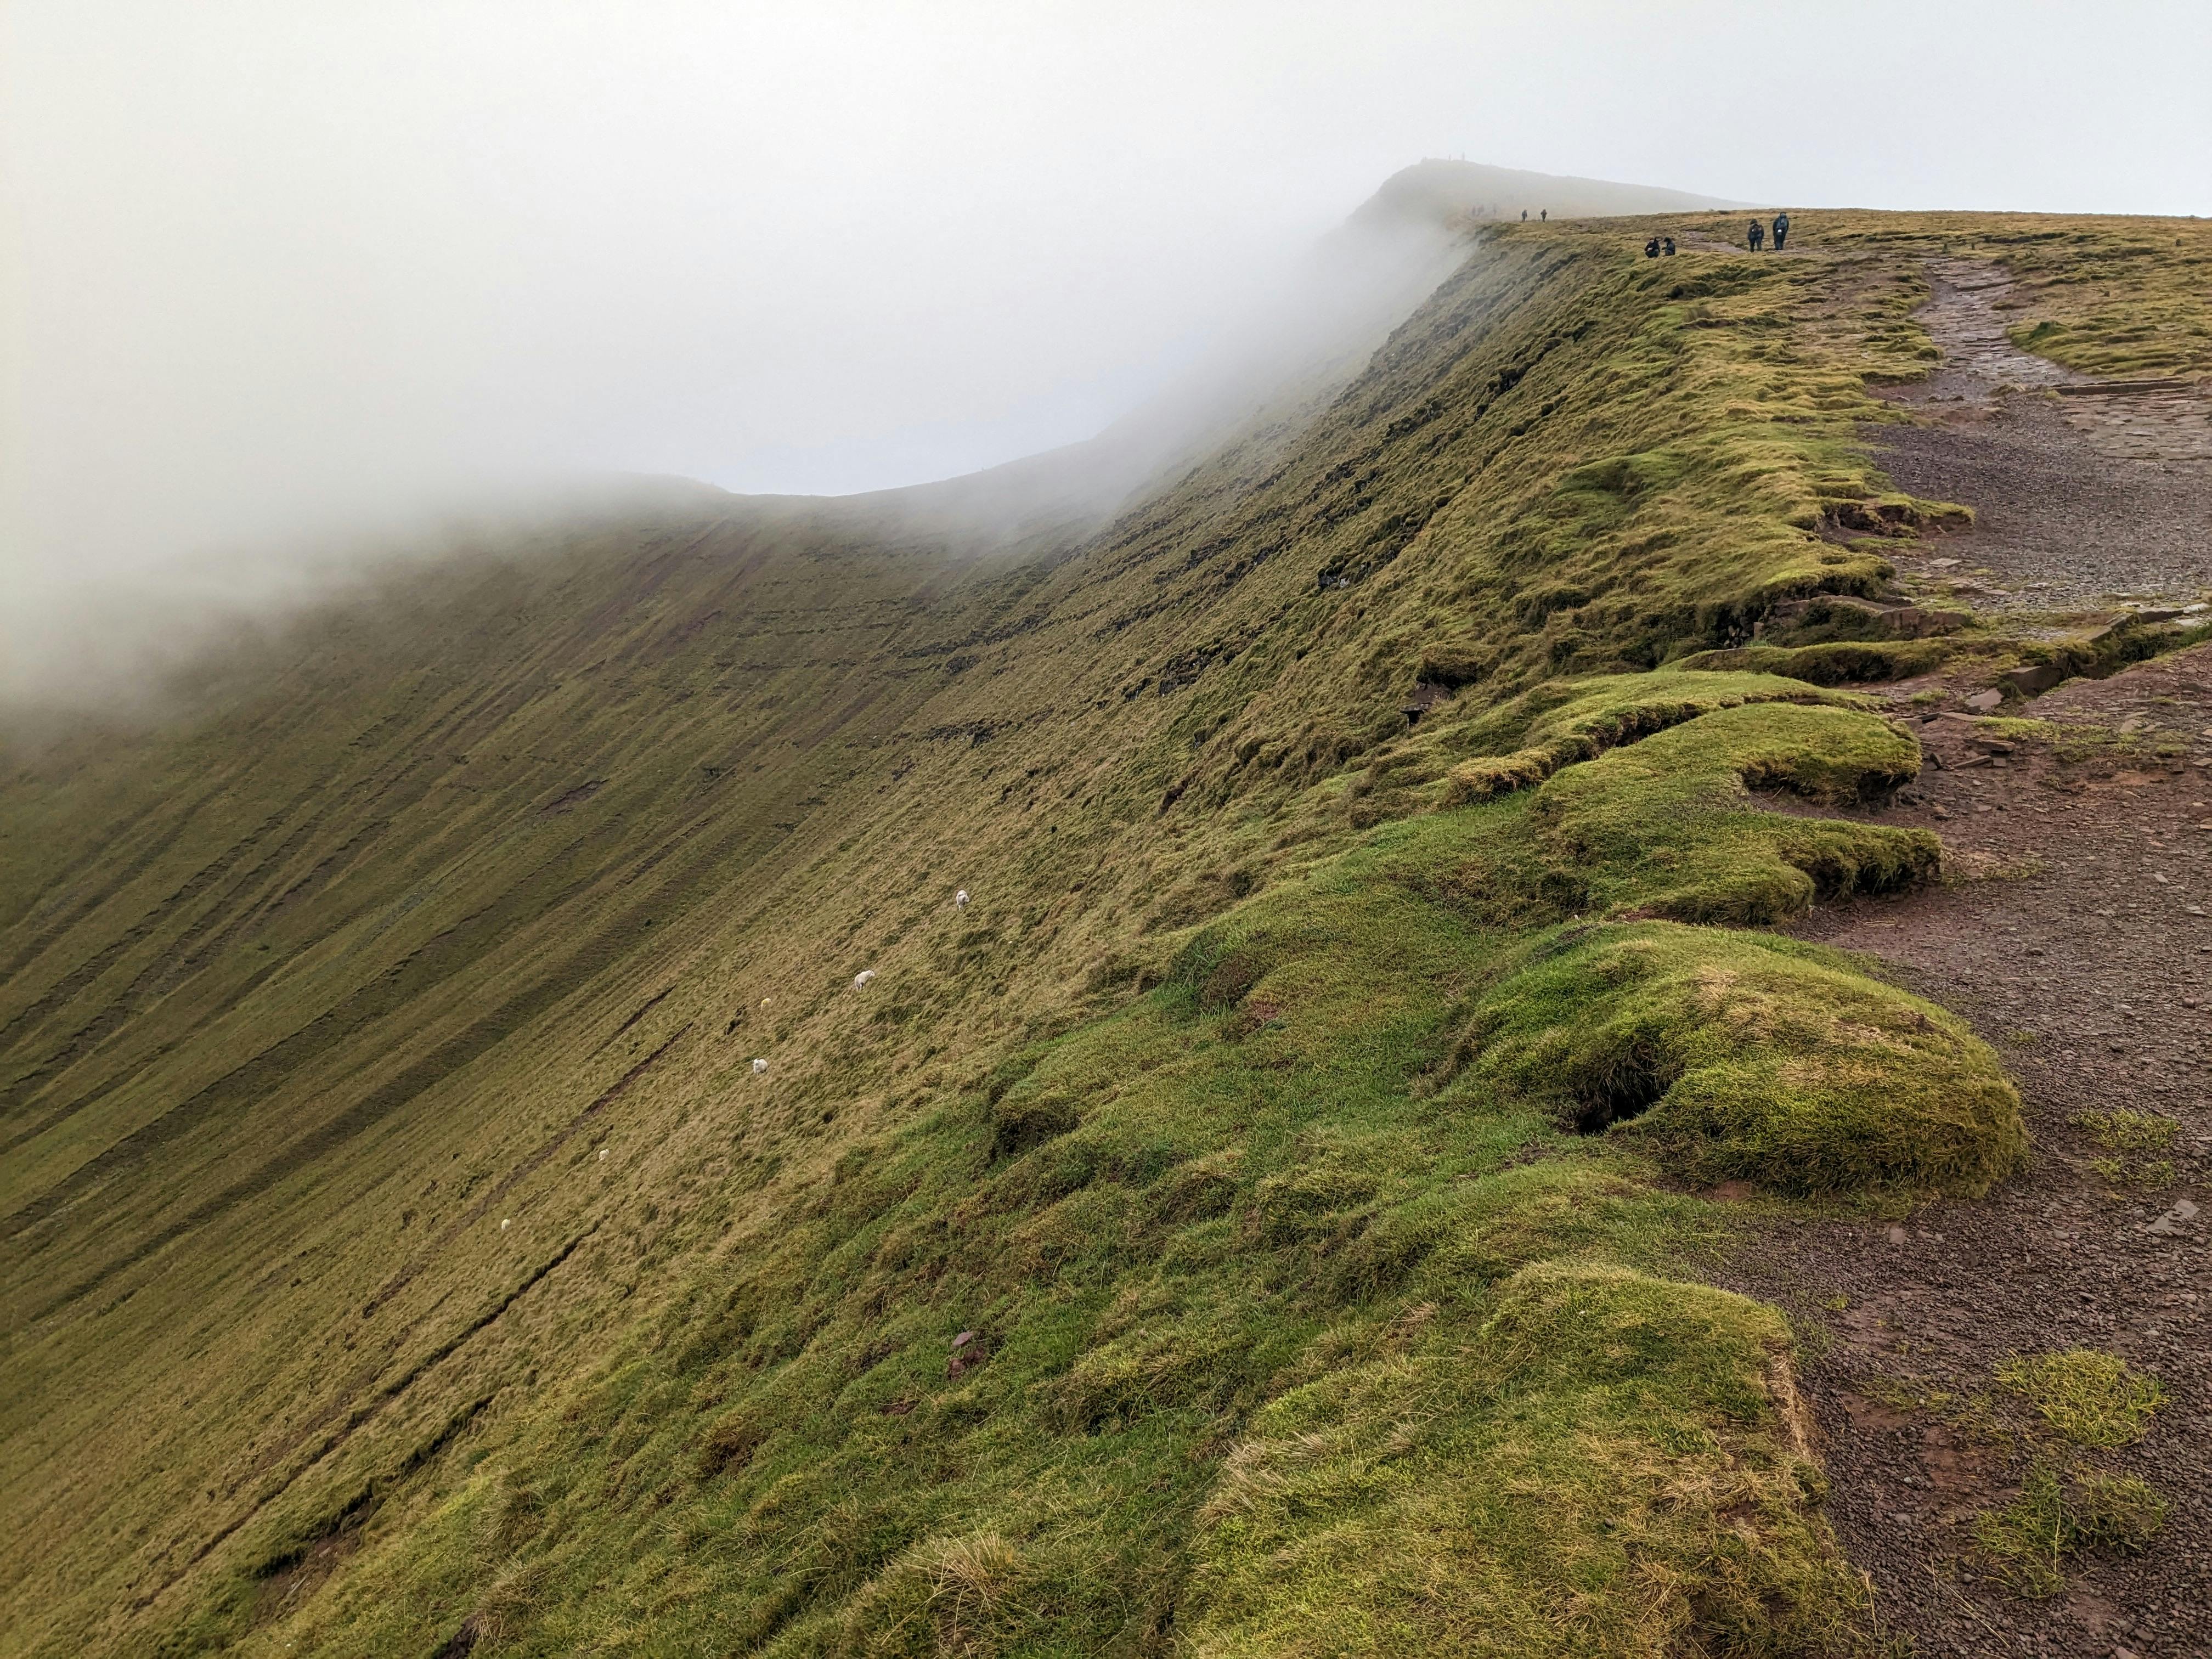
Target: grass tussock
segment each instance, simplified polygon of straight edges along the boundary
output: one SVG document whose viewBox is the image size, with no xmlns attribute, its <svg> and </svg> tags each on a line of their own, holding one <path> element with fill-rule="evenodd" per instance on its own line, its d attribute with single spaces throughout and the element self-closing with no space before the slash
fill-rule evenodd
<svg viewBox="0 0 2212 1659">
<path fill-rule="evenodd" d="M 1755 703 L 1821 699 L 1800 683 L 1770 674 L 1672 672 L 1551 683 L 1523 694 L 1455 734 L 1455 744 L 1480 748 L 1515 744 L 1510 752 L 1480 754 L 1453 769 L 1445 799 L 1456 805 L 1539 784 L 1562 768 L 1714 711 Z"/>
<path fill-rule="evenodd" d="M 2001 1385 L 2031 1405 L 2056 1431 L 2079 1446 L 2110 1449 L 2132 1444 L 2144 1436 L 2165 1395 L 2157 1378 L 2136 1371 L 2118 1356 L 2092 1349 L 2073 1349 L 2033 1356 L 2014 1357 L 2000 1366 L 1996 1377 Z"/>
<path fill-rule="evenodd" d="M 1972 1530 L 1979 1565 L 2021 1595 L 2041 1599 L 2063 1591 L 2068 1559 L 2084 1550 L 2102 1549 L 2131 1553 L 2142 1550 L 2162 1526 L 2171 1505 L 2139 1478 L 2086 1470 L 2066 1474 L 2040 1462 L 2030 1469 L 2020 1497 L 2012 1503 L 1974 1516 Z"/>
<path fill-rule="evenodd" d="M 2071 1121 L 2075 1126 L 2087 1130 L 2100 1147 L 2112 1153 L 2160 1152 L 2171 1147 L 2179 1131 L 2179 1122 L 2160 1114 L 2127 1109 L 2078 1113 Z"/>
<path fill-rule="evenodd" d="M 1681 671 L 1778 676 L 1828 688 L 1907 678 L 1930 672 L 1942 664 L 1952 649 L 1940 641 L 1837 641 L 1793 647 L 1759 645 L 1698 653 L 1673 665 Z"/>
<path fill-rule="evenodd" d="M 1754 790 L 1814 803 L 1844 804 L 1881 798 L 1918 773 L 1917 743 L 1884 720 L 1849 709 L 1780 704 L 1721 710 L 1559 774 L 1538 790 L 1530 806 L 1530 823 L 1559 858 L 1589 872 L 1592 908 L 1744 926 L 1768 925 L 1802 912 L 1817 897 L 1897 890 L 1929 878 L 1939 866 L 1939 844 L 1929 833 L 1752 810 Z"/>
</svg>

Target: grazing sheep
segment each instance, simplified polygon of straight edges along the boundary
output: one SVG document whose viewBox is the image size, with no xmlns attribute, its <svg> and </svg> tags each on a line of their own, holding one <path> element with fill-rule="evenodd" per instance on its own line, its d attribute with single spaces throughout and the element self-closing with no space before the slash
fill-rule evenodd
<svg viewBox="0 0 2212 1659">
<path fill-rule="evenodd" d="M 512 1224 L 510 1218 L 502 1218 L 500 1224 L 501 1231 L 507 1231 Z"/>
<path fill-rule="evenodd" d="M 769 1069 L 769 1062 L 763 1058 L 754 1058 L 750 1063 L 752 1073 L 756 1076 L 765 1074 Z"/>
<path fill-rule="evenodd" d="M 966 890 L 963 889 L 957 892 L 954 900 L 956 909 L 964 911 L 969 902 L 969 895 Z"/>
<path fill-rule="evenodd" d="M 855 989 L 864 988 L 877 975 L 875 969 L 864 970 L 856 975 L 853 982 Z"/>
</svg>

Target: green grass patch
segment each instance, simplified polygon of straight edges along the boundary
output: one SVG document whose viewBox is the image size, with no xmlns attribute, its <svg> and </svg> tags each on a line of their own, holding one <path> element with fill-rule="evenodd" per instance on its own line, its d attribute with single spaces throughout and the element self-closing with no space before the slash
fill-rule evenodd
<svg viewBox="0 0 2212 1659">
<path fill-rule="evenodd" d="M 2141 1479 L 2088 1470 L 2065 1474 L 2039 1462 L 2028 1472 L 2021 1497 L 2010 1504 L 1974 1516 L 1972 1531 L 1979 1560 L 1990 1571 L 2024 1595 L 2040 1599 L 2064 1589 L 2066 1559 L 2084 1549 L 2099 1547 L 2131 1553 L 2142 1549 L 2163 1523 L 2170 1507 L 2165 1499 Z"/>
<path fill-rule="evenodd" d="M 1759 645 L 1704 652 L 1683 658 L 1673 665 L 1680 670 L 1767 675 L 1796 679 L 1826 688 L 1902 679 L 1931 672 L 1942 664 L 1955 648 L 1939 640 L 1905 641 L 1836 641 L 1796 647 Z"/>
<path fill-rule="evenodd" d="M 2154 1113 L 2123 1108 L 2077 1113 L 2069 1121 L 2075 1127 L 2085 1129 L 2101 1149 L 2112 1153 L 2161 1152 L 2170 1147 L 2179 1132 L 2178 1121 Z"/>
<path fill-rule="evenodd" d="M 2158 1379 L 2133 1370 L 2117 1356 L 2094 1349 L 2074 1349 L 2009 1359 L 1996 1370 L 1998 1382 L 2033 1407 L 2055 1431 L 2075 1444 L 2094 1448 L 2118 1448 L 2142 1439 L 2165 1397 Z"/>
<path fill-rule="evenodd" d="M 1754 810 L 1754 789 L 1812 802 L 1843 804 L 1878 798 L 1917 775 L 1920 753 L 1912 738 L 1876 717 L 1845 708 L 1778 704 L 1742 707 L 1711 713 L 1554 776 L 1534 794 L 1530 820 L 1555 856 L 1587 872 L 1593 908 L 1755 927 L 1802 913 L 1815 897 L 1892 891 L 1929 879 L 1939 867 L 1939 843 L 1929 833 Z"/>
<path fill-rule="evenodd" d="M 1775 1412 L 1773 1369 L 1789 1339 L 1776 1313 L 1729 1293 L 1606 1267 L 1541 1265 L 1516 1273 L 1470 1340 L 1431 1341 L 1297 1389 L 1270 1403 L 1230 1454 L 1200 1511 L 1190 1640 L 1198 1651 L 1226 1655 L 1466 1652 L 1830 1654 L 1861 1651 L 1865 1592 L 1853 1574 L 1823 1547 L 1814 1505 L 1820 1481 L 1790 1420 Z M 1661 1587 L 1698 1583 L 1692 1599 Z"/>
</svg>

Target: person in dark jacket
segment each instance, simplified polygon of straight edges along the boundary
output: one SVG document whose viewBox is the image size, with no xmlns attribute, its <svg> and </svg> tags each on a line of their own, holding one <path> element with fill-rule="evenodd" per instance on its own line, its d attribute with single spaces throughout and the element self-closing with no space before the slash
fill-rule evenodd
<svg viewBox="0 0 2212 1659">
<path fill-rule="evenodd" d="M 1674 257 L 1676 251 L 1674 239 L 1668 237 L 1663 240 L 1663 252 L 1666 257 Z"/>
<path fill-rule="evenodd" d="M 1772 222 L 1772 235 L 1774 250 L 1779 252 L 1783 250 L 1790 226 L 1789 217 L 1786 211 L 1777 215 Z"/>
<path fill-rule="evenodd" d="M 1659 238 L 1654 237 L 1647 240 L 1644 248 L 1644 252 L 1646 258 L 1655 258 L 1660 256 L 1660 242 Z"/>
<path fill-rule="evenodd" d="M 1765 226 L 1762 221 L 1754 219 L 1749 222 L 1747 228 L 1747 246 L 1752 252 L 1759 252 L 1762 247 L 1765 234 Z"/>
</svg>

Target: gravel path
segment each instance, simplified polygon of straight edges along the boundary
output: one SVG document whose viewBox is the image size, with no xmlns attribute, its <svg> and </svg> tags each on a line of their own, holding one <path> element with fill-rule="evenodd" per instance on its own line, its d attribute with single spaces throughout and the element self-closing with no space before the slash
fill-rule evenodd
<svg viewBox="0 0 2212 1659">
<path fill-rule="evenodd" d="M 1869 1574 L 1885 1627 L 1923 1656 L 2026 1655 L 2171 1659 L 2212 1650 L 2212 645 L 2054 689 L 2019 713 L 2109 735 L 2089 746 L 2007 737 L 1950 712 L 1919 727 L 1929 763 L 1919 782 L 1869 819 L 1936 828 L 1946 840 L 1954 878 L 1908 899 L 1822 908 L 1798 932 L 1878 958 L 1901 981 L 1966 1015 L 2005 1059 L 2021 1089 L 2036 1155 L 2032 1167 L 1982 1201 L 1934 1203 L 1902 1219 L 1757 1225 L 1731 1282 L 1787 1308 L 1803 1334 L 1804 1380 L 1832 1485 L 1829 1510 L 1848 1554 Z M 1982 527 L 1943 549 L 2071 597 L 2212 582 L 2212 477 L 2202 459 L 2136 461 L 2116 455 L 2108 404 L 2083 419 L 2053 398 L 1997 388 L 2074 379 L 2011 349 L 1988 288 L 1952 266 L 1923 316 L 1950 362 L 1911 402 L 1938 423 L 1877 434 L 1900 485 L 1977 507 Z M 2039 1598 L 2002 1581 L 1976 1541 L 1974 1519 L 2014 1501 L 2037 1464 L 2139 1476 L 2172 1505 L 2142 1553 L 2093 1548 L 2063 1558 L 2063 1589 Z M 2067 1446 L 1998 1382 L 2008 1357 L 2079 1346 L 2112 1352 L 2161 1381 L 2166 1398 L 2140 1444 L 2097 1452 Z M 2172 1121 L 2169 1146 L 2116 1157 L 2082 1116 L 2124 1109 Z M 2151 437 L 2179 451 L 2196 441 L 2197 399 L 2139 400 L 2131 422 L 2171 414 L 2173 432 Z M 1900 707 L 1941 680 L 1886 688 Z M 2013 596 L 1968 592 L 1968 601 L 1996 609 Z"/>
<path fill-rule="evenodd" d="M 1945 261 L 1931 270 L 1935 298 L 1918 315 L 1947 356 L 1932 380 L 1888 393 L 1917 423 L 1868 428 L 1868 441 L 1898 487 L 1918 496 L 1972 504 L 1978 518 L 1973 532 L 1900 550 L 1899 564 L 1912 583 L 1997 609 L 2092 609 L 2124 599 L 2193 599 L 2212 582 L 2212 391 L 2177 381 L 2153 390 L 2117 392 L 2016 349 L 2005 336 L 2008 283 L 1982 268 Z"/>
</svg>

